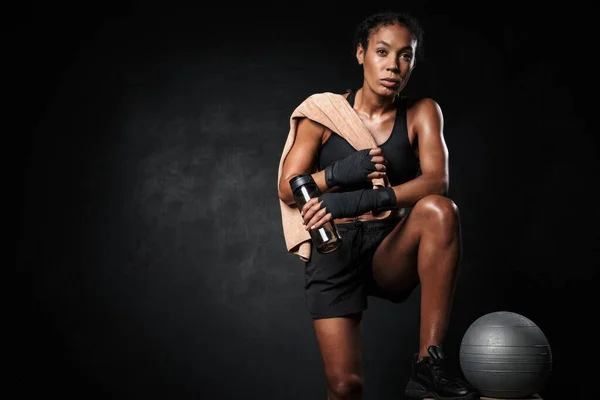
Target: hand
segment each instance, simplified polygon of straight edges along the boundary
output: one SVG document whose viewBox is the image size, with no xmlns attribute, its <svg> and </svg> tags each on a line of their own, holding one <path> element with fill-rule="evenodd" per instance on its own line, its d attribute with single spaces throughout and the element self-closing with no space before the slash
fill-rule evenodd
<svg viewBox="0 0 600 400">
<path fill-rule="evenodd" d="M 317 229 L 333 219 L 332 213 L 328 212 L 326 208 L 322 208 L 323 203 L 322 199 L 321 201 L 317 198 L 312 198 L 302 207 L 301 213 L 304 223 L 306 229 Z"/>
<path fill-rule="evenodd" d="M 332 188 L 336 186 L 353 186 L 364 182 L 368 180 L 383 178 L 385 175 L 387 161 L 381 148 L 377 147 L 376 148 L 360 150 L 340 160 L 334 162 L 325 168 L 325 180 L 328 187 Z"/>
<path fill-rule="evenodd" d="M 376 213 L 396 208 L 396 196 L 394 190 L 390 187 L 380 189 L 365 189 L 349 192 L 334 193 L 330 192 L 323 194 L 318 198 L 312 198 L 304 205 L 301 211 L 304 222 L 308 229 L 317 229 L 327 222 L 337 218 L 352 217 L 359 216 L 367 212 L 372 211 Z"/>
</svg>

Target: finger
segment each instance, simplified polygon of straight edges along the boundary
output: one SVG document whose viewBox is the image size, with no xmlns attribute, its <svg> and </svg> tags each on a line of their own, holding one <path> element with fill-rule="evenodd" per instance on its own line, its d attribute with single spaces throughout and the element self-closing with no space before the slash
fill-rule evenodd
<svg viewBox="0 0 600 400">
<path fill-rule="evenodd" d="M 321 207 L 321 202 L 319 203 L 317 198 L 311 200 L 311 202 L 306 204 L 306 208 L 303 215 L 305 222 L 310 221 L 313 216 L 318 212 Z"/>
<path fill-rule="evenodd" d="M 377 148 L 373 148 L 369 154 L 372 155 L 385 156 L 385 154 L 384 150 L 380 147 L 375 147 Z"/>
<path fill-rule="evenodd" d="M 380 155 L 384 152 L 383 151 L 381 148 L 377 147 L 370 149 L 369 155 L 373 156 Z"/>
<path fill-rule="evenodd" d="M 318 229 L 321 227 L 326 223 L 332 220 L 332 215 L 331 213 L 327 213 L 323 215 L 323 217 L 318 220 L 315 224 L 311 225 L 311 229 L 316 230 L 314 229 Z"/>
<path fill-rule="evenodd" d="M 386 175 L 386 173 L 384 172 L 374 172 L 370 174 L 366 177 L 370 180 L 375 179 L 383 179 Z"/>
<path fill-rule="evenodd" d="M 377 171 L 383 172 L 387 170 L 387 169 L 386 165 L 378 163 L 379 164 L 375 164 L 375 169 L 376 167 Z"/>
<path fill-rule="evenodd" d="M 314 230 L 319 228 L 329 220 L 325 218 L 328 214 L 326 209 L 320 209 L 307 224 L 307 228 L 310 229 Z"/>
<path fill-rule="evenodd" d="M 307 211 L 318 202 L 318 198 L 311 198 L 310 200 L 305 203 L 301 210 L 301 215 L 304 216 Z"/>
<path fill-rule="evenodd" d="M 375 156 L 371 158 L 371 161 L 374 163 L 387 164 L 387 160 L 382 156 Z"/>
<path fill-rule="evenodd" d="M 308 203 L 304 206 L 306 207 L 302 215 L 303 220 L 305 225 L 309 224 L 308 223 L 314 216 L 319 209 L 320 207 L 319 203 L 313 201 L 310 203 Z"/>
<path fill-rule="evenodd" d="M 324 208 L 318 211 L 314 214 L 310 220 L 308 220 L 306 225 L 307 229 L 315 229 L 323 224 L 324 223 L 320 223 L 323 217 L 327 214 L 327 210 Z"/>
<path fill-rule="evenodd" d="M 374 169 L 372 169 L 372 171 L 377 172 L 377 171 L 382 172 L 387 171 L 387 166 L 384 164 L 380 163 L 376 163 L 375 165 L 374 163 Z"/>
</svg>

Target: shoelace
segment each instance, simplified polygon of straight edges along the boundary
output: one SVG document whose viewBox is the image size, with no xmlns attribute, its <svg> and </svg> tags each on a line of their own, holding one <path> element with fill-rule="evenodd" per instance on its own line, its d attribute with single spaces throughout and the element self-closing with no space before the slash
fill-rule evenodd
<svg viewBox="0 0 600 400">
<path fill-rule="evenodd" d="M 444 366 L 442 360 L 434 360 L 432 359 L 430 364 L 433 370 L 442 382 L 449 382 L 453 380 L 447 374 L 444 368 Z"/>
<path fill-rule="evenodd" d="M 432 368 L 436 375 L 442 383 L 447 384 L 451 383 L 455 386 L 461 387 L 466 386 L 466 382 L 458 377 L 450 377 L 447 373 L 444 367 L 446 360 L 437 360 L 431 359 L 430 364 Z"/>
</svg>

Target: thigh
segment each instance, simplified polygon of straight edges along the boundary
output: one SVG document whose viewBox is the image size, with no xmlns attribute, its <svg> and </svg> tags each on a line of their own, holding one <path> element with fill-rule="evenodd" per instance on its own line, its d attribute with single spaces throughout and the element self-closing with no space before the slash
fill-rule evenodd
<svg viewBox="0 0 600 400">
<path fill-rule="evenodd" d="M 318 253 L 313 245 L 310 260 L 305 263 L 305 305 L 314 319 L 340 317 L 361 312 L 367 307 L 363 272 L 356 253 L 357 243 L 357 228 L 351 224 L 344 224 L 338 228 L 343 240 L 339 249 L 331 253 L 324 254 Z"/>
<path fill-rule="evenodd" d="M 325 372 L 329 388 L 334 387 L 341 382 L 355 381 L 362 381 L 363 375 L 361 338 L 362 334 L 361 329 L 362 313 L 356 313 L 345 317 L 318 319 L 314 320 L 314 325 Z"/>
<path fill-rule="evenodd" d="M 421 232 L 415 217 L 411 212 L 408 216 L 404 217 L 384 239 L 380 243 L 374 253 L 372 263 L 373 280 L 382 288 L 389 291 L 401 291 L 412 288 L 418 280 L 417 259 L 418 261 L 418 250 Z"/>
</svg>

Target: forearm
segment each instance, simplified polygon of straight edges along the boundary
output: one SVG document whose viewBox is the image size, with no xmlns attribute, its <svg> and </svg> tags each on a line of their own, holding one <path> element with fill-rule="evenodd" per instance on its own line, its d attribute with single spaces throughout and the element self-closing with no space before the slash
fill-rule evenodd
<svg viewBox="0 0 600 400">
<path fill-rule="evenodd" d="M 300 174 L 294 174 L 285 179 L 281 180 L 279 185 L 278 194 L 279 198 L 285 203 L 289 205 L 294 205 L 295 203 L 289 182 L 291 179 Z M 318 187 L 322 193 L 326 193 L 330 191 L 334 191 L 338 189 L 338 187 L 330 188 L 326 185 L 325 178 L 325 174 L 323 170 L 311 175 Z"/>
<path fill-rule="evenodd" d="M 448 191 L 448 180 L 435 176 L 424 174 L 414 179 L 392 187 L 396 196 L 396 207 L 399 208 L 412 207 L 418 201 L 428 195 L 437 195 L 446 196 Z"/>
</svg>

